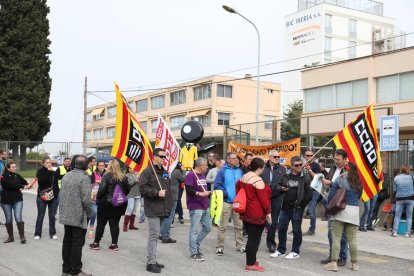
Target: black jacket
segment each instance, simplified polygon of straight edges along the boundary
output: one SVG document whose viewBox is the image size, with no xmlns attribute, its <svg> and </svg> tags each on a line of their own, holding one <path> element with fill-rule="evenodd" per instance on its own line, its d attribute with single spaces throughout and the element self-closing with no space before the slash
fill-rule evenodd
<svg viewBox="0 0 414 276">
<path fill-rule="evenodd" d="M 275 165 L 275 167 L 273 170 L 271 184 L 270 181 L 270 170 L 271 170 L 269 161 L 268 161 L 265 166 L 263 173 L 260 175 L 264 182 L 269 185 L 272 191 L 271 199 L 279 196 L 283 194 L 281 189 L 280 182 L 281 179 L 284 173 L 286 173 L 286 168 L 283 166 L 279 164 Z"/>
<path fill-rule="evenodd" d="M 148 166 L 142 173 L 140 177 L 139 186 L 140 191 L 141 195 L 144 199 L 144 212 L 147 217 L 166 217 L 168 216 L 173 204 L 170 189 L 170 180 L 166 171 L 162 167 L 161 169 L 157 166 Z M 166 197 L 159 197 L 160 185 L 162 186 L 162 189 L 166 190 Z M 158 175 L 156 179 L 155 173 L 154 175 L 154 169 Z M 158 177 L 159 184 L 157 180 Z"/>
<path fill-rule="evenodd" d="M 22 193 L 21 193 L 20 189 L 24 188 L 28 184 L 26 180 L 18 174 L 12 173 L 11 173 L 7 171 L 3 174 L 2 183 L 3 190 L 1 194 L 1 203 L 4 204 L 13 204 L 20 201 L 23 201 Z"/>
<path fill-rule="evenodd" d="M 51 170 L 49 170 L 43 166 L 39 168 L 36 174 L 36 178 L 38 179 L 38 196 L 40 196 L 40 191 L 44 190 L 48 188 L 53 188 L 53 192 L 55 197 L 57 197 L 59 193 L 60 190 L 58 186 L 58 177 L 55 171 Z"/>
<path fill-rule="evenodd" d="M 297 191 L 297 199 L 295 203 L 295 208 L 305 208 L 312 198 L 313 192 L 311 186 L 310 188 L 311 178 L 308 174 L 303 173 L 303 171 L 301 172 L 299 185 Z M 283 175 L 278 185 L 283 186 L 288 186 L 288 177 L 291 173 L 291 170 L 290 170 L 284 174 Z M 283 201 L 282 204 L 283 206 Z"/>
<path fill-rule="evenodd" d="M 121 182 L 113 178 L 112 174 L 105 174 L 102 178 L 96 198 L 96 202 L 98 206 L 98 212 L 102 212 L 103 216 L 107 217 L 118 216 L 123 216 L 127 207 L 127 201 L 125 204 L 116 207 L 112 205 L 113 194 L 116 186 L 118 184 L 120 185 L 125 195 L 129 194 L 130 188 L 126 177 L 125 176 Z"/>
</svg>

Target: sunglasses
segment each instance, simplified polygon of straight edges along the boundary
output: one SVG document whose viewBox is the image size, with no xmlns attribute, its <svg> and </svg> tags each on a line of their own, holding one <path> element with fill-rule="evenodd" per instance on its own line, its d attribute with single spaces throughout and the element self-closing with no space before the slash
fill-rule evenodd
<svg viewBox="0 0 414 276">
<path fill-rule="evenodd" d="M 304 164 L 300 163 L 299 164 L 295 164 L 292 166 L 296 167 L 300 167 Z"/>
<path fill-rule="evenodd" d="M 313 157 L 313 155 L 304 155 L 307 157 Z"/>
<path fill-rule="evenodd" d="M 273 158 L 280 158 L 280 156 L 270 156 Z"/>
<path fill-rule="evenodd" d="M 158 157 L 163 159 L 166 158 L 166 156 L 160 155 L 155 155 L 158 156 Z"/>
</svg>

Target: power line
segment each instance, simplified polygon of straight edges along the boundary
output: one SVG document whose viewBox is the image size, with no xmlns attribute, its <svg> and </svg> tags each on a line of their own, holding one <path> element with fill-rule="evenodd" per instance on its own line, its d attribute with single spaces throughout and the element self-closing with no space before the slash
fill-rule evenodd
<svg viewBox="0 0 414 276">
<path fill-rule="evenodd" d="M 242 71 L 257 68 L 257 66 L 248 67 L 214 74 L 201 77 L 197 77 L 174 81 L 165 82 L 156 84 L 152 84 L 143 86 L 140 86 L 136 89 L 126 89 L 122 91 L 123 93 L 140 92 L 149 92 L 159 90 L 172 90 L 189 87 L 187 85 L 163 87 L 148 89 L 142 89 L 140 88 L 167 84 L 172 83 L 187 81 L 206 78 L 216 75 L 220 75 Z M 375 43 L 371 41 L 355 45 L 356 46 L 351 46 L 340 48 L 333 50 L 321 52 L 305 56 L 284 60 L 268 63 L 261 65 L 262 67 L 293 61 L 324 54 L 331 53 L 348 49 L 362 46 Z M 303 67 L 294 69 L 276 72 L 272 73 L 264 74 L 260 74 L 260 77 L 273 75 L 291 72 L 304 69 Z M 88 92 L 99 93 L 112 93 L 116 91 L 112 90 L 94 90 Z M 411 33 L 407 33 L 390 37 L 387 37 L 387 39 L 396 38 L 409 35 L 414 34 L 414 32 L 409 32 Z M 230 81 L 235 81 L 245 79 L 245 76 L 240 78 L 236 78 Z M 226 81 L 214 82 L 211 84 L 217 83 L 221 83 L 228 82 L 229 80 Z M 335 64 L 339 63 L 343 61 L 330 63 L 328 64 Z M 318 66 L 311 66 L 314 67 L 320 67 Z M 350 59 L 344 60 L 344 61 L 347 61 Z M 252 76 L 253 78 L 258 76 Z M 321 66 L 325 64 L 319 65 Z"/>
</svg>

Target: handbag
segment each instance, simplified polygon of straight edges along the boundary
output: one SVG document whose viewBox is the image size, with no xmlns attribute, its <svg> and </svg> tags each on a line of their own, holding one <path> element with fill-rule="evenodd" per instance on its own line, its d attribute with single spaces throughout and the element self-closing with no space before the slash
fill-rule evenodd
<svg viewBox="0 0 414 276">
<path fill-rule="evenodd" d="M 339 186 L 335 193 L 332 199 L 330 200 L 326 209 L 326 213 L 330 215 L 334 215 L 336 214 L 340 211 L 345 209 L 346 205 L 346 199 L 347 189 Z"/>
<path fill-rule="evenodd" d="M 123 191 L 121 186 L 118 184 L 116 184 L 113 195 L 111 203 L 114 207 L 117 207 L 126 203 L 127 201 L 127 197 Z"/>
<path fill-rule="evenodd" d="M 41 199 L 46 202 L 52 200 L 54 197 L 53 189 L 51 188 L 46 188 L 48 189 L 41 190 L 39 193 Z"/>
</svg>

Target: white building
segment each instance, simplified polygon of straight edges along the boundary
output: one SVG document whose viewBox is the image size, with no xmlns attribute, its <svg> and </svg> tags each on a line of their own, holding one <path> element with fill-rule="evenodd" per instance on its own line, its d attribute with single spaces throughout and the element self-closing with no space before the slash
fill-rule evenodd
<svg viewBox="0 0 414 276">
<path fill-rule="evenodd" d="M 383 3 L 369 0 L 298 0 L 298 11 L 285 17 L 285 53 L 284 58 L 287 62 L 285 64 L 285 70 L 299 69 L 292 72 L 284 74 L 284 91 L 298 91 L 297 98 L 302 98 L 300 68 L 309 67 L 321 64 L 335 62 L 369 55 L 380 52 L 392 50 L 406 46 L 402 36 L 396 36 L 395 19 L 383 17 Z M 282 105 L 286 105 L 290 99 L 284 99 L 282 94 Z"/>
</svg>

